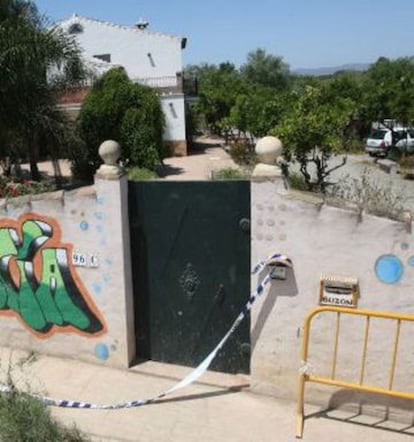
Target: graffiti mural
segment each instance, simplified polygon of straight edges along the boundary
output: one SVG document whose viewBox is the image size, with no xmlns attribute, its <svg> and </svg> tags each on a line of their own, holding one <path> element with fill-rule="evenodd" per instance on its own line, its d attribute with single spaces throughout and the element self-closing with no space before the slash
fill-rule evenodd
<svg viewBox="0 0 414 442">
<path fill-rule="evenodd" d="M 72 246 L 68 244 L 62 244 L 60 228 L 54 219 L 34 214 L 21 216 L 17 222 L 9 219 L 0 220 L 0 314 L 17 316 L 28 329 L 40 337 L 48 337 L 56 332 L 75 332 L 87 335 L 102 334 L 105 330 L 104 323 L 89 294 L 78 277 L 71 260 Z"/>
</svg>

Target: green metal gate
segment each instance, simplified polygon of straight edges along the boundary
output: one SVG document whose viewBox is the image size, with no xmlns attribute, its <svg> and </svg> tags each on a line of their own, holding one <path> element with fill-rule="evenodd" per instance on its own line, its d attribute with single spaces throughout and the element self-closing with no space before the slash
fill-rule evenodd
<svg viewBox="0 0 414 442">
<path fill-rule="evenodd" d="M 196 366 L 216 345 L 228 329 L 248 299 L 250 290 L 250 183 L 243 181 L 207 181 L 203 182 L 149 181 L 149 182 L 129 182 L 129 202 L 137 345 L 137 358 L 192 366 Z M 239 372 L 248 373 L 250 360 L 250 317 L 246 319 L 213 363 L 211 369 L 234 373 Z"/>
</svg>

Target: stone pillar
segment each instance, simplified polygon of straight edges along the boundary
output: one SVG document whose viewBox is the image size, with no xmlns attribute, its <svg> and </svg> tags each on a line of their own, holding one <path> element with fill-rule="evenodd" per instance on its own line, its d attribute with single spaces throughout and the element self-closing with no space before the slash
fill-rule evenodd
<svg viewBox="0 0 414 442">
<path fill-rule="evenodd" d="M 271 136 L 266 136 L 259 140 L 256 145 L 255 150 L 260 162 L 256 166 L 253 172 L 253 178 L 268 178 L 273 179 L 282 177 L 282 172 L 280 167 L 276 163 L 277 159 L 281 156 L 283 147 L 282 143 L 278 138 Z"/>
<path fill-rule="evenodd" d="M 277 164 L 277 160 L 282 154 L 282 144 L 279 138 L 268 136 L 258 140 L 255 150 L 259 160 L 252 174 L 251 191 L 251 268 L 258 262 L 277 252 L 289 255 L 289 251 L 284 248 L 284 226 L 279 225 L 278 215 L 284 206 L 284 197 L 288 192 L 281 169 Z M 251 385 L 253 390 L 263 393 L 276 393 L 273 389 L 269 388 L 269 382 L 264 386 L 263 379 L 268 379 L 277 369 L 267 364 L 266 353 L 274 344 L 275 336 L 269 336 L 268 330 L 277 305 L 276 299 L 280 296 L 294 296 L 294 277 L 292 269 L 287 269 L 285 278 L 281 280 L 274 279 L 266 288 L 266 293 L 259 302 L 254 305 L 251 311 L 251 342 L 252 346 L 251 363 Z M 251 292 L 255 290 L 260 277 L 253 276 L 251 282 Z"/>
<path fill-rule="evenodd" d="M 105 314 L 108 334 L 111 338 L 112 346 L 116 347 L 116 351 L 108 360 L 109 365 L 128 367 L 131 363 L 135 356 L 135 337 L 133 291 L 131 266 L 129 220 L 128 207 L 128 182 L 124 169 L 118 163 L 121 153 L 120 145 L 116 141 L 109 140 L 102 143 L 99 149 L 99 154 L 104 162 L 97 171 L 95 178 L 95 185 L 98 202 L 101 206 L 106 220 L 105 226 L 106 238 L 105 248 L 109 253 L 111 264 L 111 276 L 105 288 L 106 298 Z"/>
</svg>

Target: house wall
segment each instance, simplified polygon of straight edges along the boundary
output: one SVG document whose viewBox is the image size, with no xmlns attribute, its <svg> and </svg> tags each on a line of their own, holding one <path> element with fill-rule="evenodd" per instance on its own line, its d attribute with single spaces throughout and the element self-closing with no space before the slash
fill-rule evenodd
<svg viewBox="0 0 414 442">
<path fill-rule="evenodd" d="M 187 153 L 186 133 L 185 122 L 185 103 L 183 94 L 166 94 L 161 96 L 161 102 L 163 113 L 164 111 L 166 125 L 164 131 L 163 138 L 174 154 L 179 155 L 186 155 Z"/>
<path fill-rule="evenodd" d="M 135 354 L 135 338 L 134 334 L 130 253 L 127 208 L 127 181 L 124 177 L 119 180 L 96 179 L 94 186 L 70 192 L 60 192 L 0 201 L 0 260 L 2 267 L 0 278 L 0 345 L 25 349 L 41 353 L 67 357 L 127 368 Z M 14 282 L 15 290 L 11 290 L 10 276 Z M 29 269 L 34 268 L 34 276 Z"/>
<path fill-rule="evenodd" d="M 89 19 L 82 17 L 72 17 L 59 25 L 66 30 L 75 22 L 80 23 L 83 28 L 83 32 L 75 35 L 87 58 L 102 54 L 111 54 L 111 63 L 123 66 L 131 79 L 155 77 L 175 76 L 177 72 L 182 72 L 182 58 L 181 37 L 142 30 Z"/>
<path fill-rule="evenodd" d="M 283 281 L 274 280 L 265 299 L 255 305 L 252 314 L 252 381 L 254 389 L 296 401 L 298 372 L 301 365 L 300 353 L 303 321 L 308 312 L 318 305 L 320 274 L 349 276 L 358 278 L 360 286 L 359 308 L 414 314 L 414 241 L 410 225 L 369 215 L 360 216 L 352 211 L 325 205 L 320 200 L 287 191 L 281 179 L 274 181 L 252 182 L 252 264 L 278 251 L 287 255 L 293 260 L 294 268 L 287 271 L 287 279 Z M 395 325 L 385 321 L 372 320 L 368 349 L 368 361 L 365 382 L 387 388 L 392 356 L 392 345 L 396 333 Z M 363 348 L 364 322 L 359 319 L 347 319 L 343 321 L 340 332 L 337 377 L 358 382 Z M 335 317 L 331 314 L 314 320 L 314 330 L 311 335 L 311 370 L 316 374 L 328 375 L 331 366 L 334 341 Z M 405 390 L 414 383 L 414 350 L 412 344 L 414 324 L 402 326 L 396 375 L 394 388 Z M 384 276 L 377 265 L 382 256 L 393 254 L 401 261 L 403 272 L 401 279 L 392 284 L 380 281 Z M 339 391 L 323 386 L 309 386 L 307 390 L 306 400 L 325 404 L 340 396 Z M 257 280 L 252 279 L 252 290 L 256 288 Z"/>
<path fill-rule="evenodd" d="M 94 68 L 98 68 L 97 76 L 114 66 L 123 66 L 131 79 L 155 88 L 161 92 L 161 104 L 165 115 L 166 125 L 163 138 L 173 155 L 187 155 L 185 120 L 184 97 L 182 93 L 182 77 L 177 77 L 177 73 L 182 74 L 182 37 L 142 30 L 131 27 L 121 26 L 77 16 L 72 17 L 58 24 L 66 32 L 75 23 L 82 25 L 82 32 L 74 35 L 83 51 L 84 58 L 89 62 L 95 55 L 110 54 L 112 62 L 106 63 L 97 59 Z M 67 103 L 62 102 L 62 108 L 68 108 L 79 103 L 84 99 L 76 100 L 76 97 L 67 97 Z M 72 109 L 70 114 L 75 117 L 78 112 Z"/>
</svg>

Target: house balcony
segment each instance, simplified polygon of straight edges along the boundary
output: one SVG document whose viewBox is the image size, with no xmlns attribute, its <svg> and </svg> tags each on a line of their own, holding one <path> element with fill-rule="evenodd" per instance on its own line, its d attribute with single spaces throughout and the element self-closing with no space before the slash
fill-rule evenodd
<svg viewBox="0 0 414 442">
<path fill-rule="evenodd" d="M 184 78 L 182 73 L 180 72 L 173 76 L 148 77 L 142 78 L 138 78 L 134 80 L 139 83 L 159 90 L 163 93 L 183 93 L 187 96 L 191 96 L 194 97 L 198 95 L 198 85 L 197 78 Z"/>
<path fill-rule="evenodd" d="M 138 83 L 157 89 L 161 91 L 161 93 L 183 93 L 183 80 L 182 73 L 178 73 L 175 75 L 167 76 L 151 77 L 137 78 L 133 80 Z"/>
</svg>

